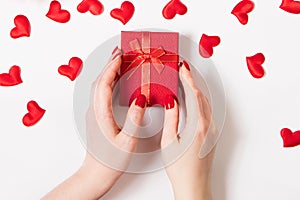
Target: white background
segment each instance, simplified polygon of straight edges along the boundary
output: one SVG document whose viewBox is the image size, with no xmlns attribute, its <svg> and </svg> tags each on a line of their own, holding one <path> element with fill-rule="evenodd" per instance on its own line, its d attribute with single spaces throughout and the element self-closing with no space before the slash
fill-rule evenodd
<svg viewBox="0 0 300 200">
<path fill-rule="evenodd" d="M 23 199 L 27 200 L 38 199 L 77 170 L 83 160 L 85 153 L 74 127 L 72 109 L 73 82 L 57 73 L 59 65 L 66 64 L 73 55 L 84 59 L 100 44 L 120 31 L 145 28 L 162 28 L 177 31 L 188 36 L 197 43 L 202 34 L 220 35 L 222 42 L 215 50 L 213 59 L 222 78 L 227 96 L 227 117 L 216 156 L 213 174 L 213 195 L 216 200 L 261 200 L 265 199 L 282 200 L 299 200 L 300 147 L 283 149 L 280 134 L 281 128 L 288 127 L 294 131 L 300 129 L 299 117 L 300 109 L 300 79 L 299 50 L 300 20 L 299 16 L 290 14 L 279 9 L 280 0 L 270 1 L 256 0 L 256 9 L 251 13 L 248 25 L 242 26 L 230 12 L 239 1 L 234 0 L 204 1 L 183 0 L 189 10 L 185 16 L 177 16 L 171 21 L 163 19 L 161 12 L 168 0 L 154 0 L 148 1 L 132 0 L 137 10 L 130 22 L 125 26 L 110 17 L 109 13 L 112 8 L 119 7 L 122 1 L 102 1 L 105 7 L 104 13 L 99 16 L 78 13 L 76 9 L 79 0 L 61 1 L 62 7 L 69 10 L 72 16 L 68 24 L 59 24 L 45 17 L 50 3 L 50 0 L 1 0 L 0 13 L 0 73 L 7 72 L 12 65 L 19 65 L 22 69 L 23 84 L 9 88 L 0 87 L 0 199 Z M 121 200 L 132 200 L 173 199 L 171 187 L 164 171 L 140 175 L 124 175 L 114 188 L 104 199 Z M 47 110 L 45 116 L 36 126 L 29 128 L 23 126 L 22 117 L 27 112 L 26 105 L 29 100 L 35 100 Z M 19 14 L 25 14 L 33 25 L 31 37 L 14 40 L 8 35 L 13 26 L 13 18 Z M 247 69 L 245 58 L 261 51 L 266 57 L 265 67 L 266 76 L 259 80 L 253 78 Z"/>
</svg>

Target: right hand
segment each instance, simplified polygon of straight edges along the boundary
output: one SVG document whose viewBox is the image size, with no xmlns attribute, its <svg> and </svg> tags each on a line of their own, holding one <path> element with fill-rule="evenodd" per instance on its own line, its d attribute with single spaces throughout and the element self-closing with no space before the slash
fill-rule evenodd
<svg viewBox="0 0 300 200">
<path fill-rule="evenodd" d="M 186 140 L 194 134 L 191 144 L 181 157 L 180 157 L 172 164 L 166 167 L 166 171 L 172 185 L 174 192 L 175 200 L 211 200 L 212 198 L 210 187 L 210 177 L 213 159 L 214 157 L 214 149 L 205 157 L 200 159 L 199 156 L 202 146 L 205 141 L 207 134 L 211 134 L 218 135 L 212 117 L 211 108 L 207 99 L 196 85 L 189 70 L 189 65 L 185 62 L 179 70 L 179 75 L 184 89 L 187 114 L 186 126 L 180 135 L 177 133 L 179 117 L 178 103 L 173 99 L 169 99 L 166 103 L 164 126 L 162 139 L 161 143 L 162 149 L 170 144 L 173 152 L 177 149 L 183 149 L 184 141 Z M 190 123 L 196 119 L 197 121 L 198 125 L 195 129 L 195 133 L 188 132 L 186 127 L 191 126 L 196 126 L 197 124 L 192 124 Z M 163 151 L 162 151 L 164 162 L 168 161 L 170 154 Z"/>
</svg>

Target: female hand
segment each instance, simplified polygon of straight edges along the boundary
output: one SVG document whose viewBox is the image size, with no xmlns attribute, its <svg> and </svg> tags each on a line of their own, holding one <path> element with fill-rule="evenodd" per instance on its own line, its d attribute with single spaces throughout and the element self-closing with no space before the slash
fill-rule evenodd
<svg viewBox="0 0 300 200">
<path fill-rule="evenodd" d="M 217 131 L 212 119 L 211 108 L 207 99 L 196 85 L 192 77 L 189 66 L 185 61 L 182 65 L 179 70 L 180 79 L 184 89 L 187 114 L 186 126 L 180 134 L 177 133 L 179 115 L 177 102 L 171 96 L 166 103 L 164 126 L 163 134 L 161 144 L 163 151 L 163 158 L 165 162 L 170 163 L 170 155 L 174 152 L 180 150 L 181 152 L 185 151 L 182 156 L 165 168 L 172 185 L 174 192 L 175 200 L 183 200 L 187 199 L 192 200 L 211 200 L 212 198 L 210 187 L 210 178 L 211 170 L 214 154 L 214 149 L 207 155 L 203 159 L 200 155 L 204 142 L 205 143 L 210 141 L 206 141 L 208 134 L 213 134 L 208 138 L 215 138 Z"/>
<path fill-rule="evenodd" d="M 91 92 L 91 97 L 90 106 L 87 112 L 86 119 L 87 135 L 86 133 L 87 145 L 87 150 L 86 157 L 80 169 L 72 176 L 43 198 L 48 199 L 81 200 L 98 199 L 106 193 L 116 182 L 126 169 L 130 161 L 131 155 L 135 150 L 138 140 L 136 136 L 146 108 L 146 97 L 142 94 L 134 100 L 130 106 L 127 115 L 123 128 L 119 127 L 115 122 L 112 110 L 112 96 L 114 87 L 118 80 L 118 71 L 122 62 L 121 55 L 121 50 L 116 48 L 113 52 L 108 64 L 94 83 Z"/>
</svg>

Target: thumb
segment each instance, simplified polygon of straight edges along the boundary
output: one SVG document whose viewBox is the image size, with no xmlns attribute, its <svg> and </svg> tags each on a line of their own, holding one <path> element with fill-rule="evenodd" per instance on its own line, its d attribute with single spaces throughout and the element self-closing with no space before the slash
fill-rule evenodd
<svg viewBox="0 0 300 200">
<path fill-rule="evenodd" d="M 163 148 L 174 141 L 176 139 L 177 139 L 178 124 L 179 118 L 179 112 L 177 100 L 172 95 L 168 95 L 165 99 L 165 107 L 164 126 L 162 136 L 161 144 L 162 148 Z"/>
<path fill-rule="evenodd" d="M 133 137 L 137 137 L 140 125 L 141 125 L 146 108 L 146 96 L 142 94 L 140 94 L 131 104 L 126 117 L 125 123 L 120 133 L 120 134 L 124 134 Z"/>
</svg>

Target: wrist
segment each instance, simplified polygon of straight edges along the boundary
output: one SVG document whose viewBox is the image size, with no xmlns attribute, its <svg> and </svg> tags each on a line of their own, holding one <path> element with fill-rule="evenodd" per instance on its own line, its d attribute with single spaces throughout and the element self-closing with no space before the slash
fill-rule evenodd
<svg viewBox="0 0 300 200">
<path fill-rule="evenodd" d="M 187 200 L 185 199 L 194 200 L 212 200 L 212 195 L 210 191 L 205 191 L 201 192 L 197 192 L 181 193 L 176 193 L 175 191 L 174 195 L 174 199 L 177 200 Z"/>
<path fill-rule="evenodd" d="M 210 187 L 208 186 L 195 185 L 191 187 L 175 187 L 173 186 L 174 195 L 174 199 L 177 200 L 187 200 L 185 199 L 194 200 L 212 200 L 212 195 Z"/>
<path fill-rule="evenodd" d="M 98 188 L 98 190 L 102 196 L 111 189 L 113 185 L 114 185 L 123 173 L 119 171 L 114 170 L 108 167 L 107 167 L 98 161 L 89 154 L 87 153 L 86 157 L 83 163 L 78 172 L 80 174 L 88 179 L 88 182 Z"/>
</svg>

